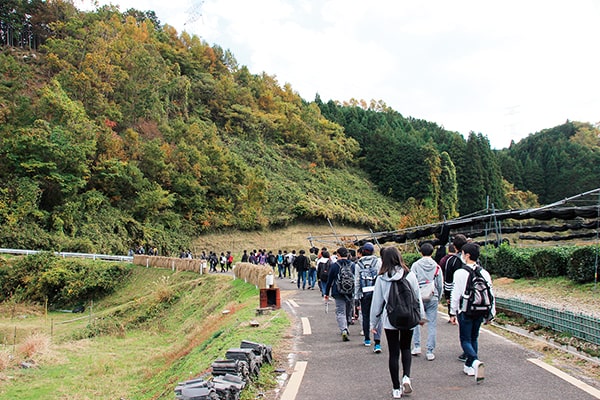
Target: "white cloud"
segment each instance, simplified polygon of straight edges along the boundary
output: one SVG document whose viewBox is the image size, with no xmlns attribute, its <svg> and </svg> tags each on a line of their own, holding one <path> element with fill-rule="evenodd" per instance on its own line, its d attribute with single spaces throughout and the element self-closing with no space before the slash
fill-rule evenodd
<svg viewBox="0 0 600 400">
<path fill-rule="evenodd" d="M 288 82 L 305 100 L 312 100 L 317 92 L 323 100 L 373 99 L 384 101 L 403 115 L 428 120 L 466 135 L 470 130 L 488 135 L 493 146 L 500 148 L 531 133 L 560 124 L 569 119 L 595 123 L 600 121 L 600 82 L 596 74 L 599 58 L 596 41 L 600 34 L 600 3 L 594 0 L 579 0 L 575 2 L 530 0 L 526 2 L 515 0 L 493 3 L 474 0 L 427 0 L 420 2 L 389 0 L 261 0 L 252 2 L 245 0 L 173 0 L 166 2 L 155 0 L 118 0 L 122 11 L 131 7 L 143 10 L 153 9 L 162 22 L 198 35 L 208 42 L 231 50 L 241 64 L 247 65 L 252 72 L 275 75 L 281 84 Z M 201 18 L 194 22 L 189 10 L 201 4 Z"/>
</svg>

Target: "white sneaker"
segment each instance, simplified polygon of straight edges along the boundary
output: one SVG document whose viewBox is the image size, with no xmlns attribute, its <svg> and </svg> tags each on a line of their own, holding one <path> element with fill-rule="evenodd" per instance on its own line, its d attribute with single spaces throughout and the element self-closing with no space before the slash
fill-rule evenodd
<svg viewBox="0 0 600 400">
<path fill-rule="evenodd" d="M 403 392 L 404 394 L 408 394 L 412 393 L 413 390 L 411 385 L 411 381 L 409 377 L 408 376 L 404 376 L 402 380 L 402 384 Z"/>
<path fill-rule="evenodd" d="M 478 384 L 482 382 L 485 378 L 485 371 L 483 362 L 479 361 L 480 360 L 475 360 L 472 365 L 472 367 L 474 371 L 474 375 L 476 379 L 476 383 Z"/>
<path fill-rule="evenodd" d="M 394 399 L 398 399 L 402 397 L 402 391 L 399 389 L 393 389 L 392 396 Z"/>
<path fill-rule="evenodd" d="M 434 353 L 430 352 L 429 351 L 426 355 L 426 359 L 429 361 L 433 361 L 435 358 L 435 357 Z"/>
<path fill-rule="evenodd" d="M 475 371 L 473 367 L 469 367 L 465 365 L 463 369 L 463 371 L 466 375 L 471 376 L 475 376 Z"/>
<path fill-rule="evenodd" d="M 414 347 L 411 352 L 412 355 L 415 356 L 419 356 L 421 353 L 421 348 L 419 347 Z"/>
</svg>

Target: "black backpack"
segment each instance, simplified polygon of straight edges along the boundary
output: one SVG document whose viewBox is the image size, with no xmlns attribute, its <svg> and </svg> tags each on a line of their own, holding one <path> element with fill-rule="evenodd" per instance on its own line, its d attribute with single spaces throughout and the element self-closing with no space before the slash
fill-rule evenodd
<svg viewBox="0 0 600 400">
<path fill-rule="evenodd" d="M 470 273 L 465 291 L 461 299 L 461 309 L 468 317 L 480 317 L 489 318 L 494 298 L 491 292 L 490 285 L 481 273 L 482 267 L 477 265 L 475 269 L 468 267 L 462 267 Z"/>
<path fill-rule="evenodd" d="M 319 273 L 319 279 L 323 282 L 327 282 L 329 273 L 329 270 L 331 263 L 330 259 L 325 262 L 320 262 L 317 267 L 318 269 L 321 265 L 320 275 Z"/>
<path fill-rule="evenodd" d="M 396 281 L 391 281 L 391 285 L 386 303 L 386 310 L 390 324 L 396 328 L 402 330 L 408 330 L 413 328 L 418 325 L 421 319 L 420 305 L 409 282 L 406 279 L 406 271 L 402 278 Z"/>
<path fill-rule="evenodd" d="M 337 262 L 339 267 L 339 271 L 336 283 L 336 287 L 339 294 L 349 296 L 353 296 L 354 292 L 354 263 L 348 260 L 340 260 Z"/>
</svg>

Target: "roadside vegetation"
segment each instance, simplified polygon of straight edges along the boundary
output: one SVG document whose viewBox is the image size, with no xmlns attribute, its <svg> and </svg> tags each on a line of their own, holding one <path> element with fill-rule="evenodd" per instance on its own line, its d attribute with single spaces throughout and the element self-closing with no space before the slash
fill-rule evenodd
<svg viewBox="0 0 600 400">
<path fill-rule="evenodd" d="M 224 274 L 200 274 L 84 260 L 64 259 L 43 253 L 27 257 L 0 257 L 0 282 L 4 297 L 0 307 L 0 398 L 38 399 L 43 398 L 94 399 L 100 398 L 153 399 L 172 399 L 176 383 L 207 374 L 214 359 L 223 357 L 228 348 L 238 347 L 242 339 L 273 345 L 275 365 L 263 367 L 259 379 L 242 393 L 244 399 L 255 398 L 258 393 L 266 393 L 267 398 L 277 390 L 276 369 L 286 369 L 287 355 L 291 349 L 290 320 L 284 310 L 277 310 L 267 315 L 254 315 L 258 304 L 258 289 Z M 487 251 L 483 259 L 494 274 L 494 283 L 497 296 L 516 297 L 528 302 L 597 315 L 600 298 L 593 281 L 578 282 L 569 276 L 569 265 L 588 265 L 572 277 L 586 277 L 593 263 L 570 261 L 590 258 L 589 245 L 539 250 L 504 248 Z M 563 344 L 597 358 L 598 348 L 559 333 L 551 332 L 508 313 L 498 314 L 496 331 L 544 356 L 546 361 L 562 369 L 592 381 L 600 381 L 600 368 L 597 363 L 582 360 L 553 346 Z M 306 237 L 332 234 L 332 228 L 338 237 L 349 237 L 362 232 L 350 226 L 328 227 L 304 224 L 269 232 L 229 232 L 219 235 L 204 235 L 195 241 L 199 249 L 232 249 L 238 258 L 243 248 L 292 249 L 307 249 L 311 244 Z M 418 258 L 407 244 L 402 253 L 409 264 Z M 537 268 L 537 258 L 546 258 L 555 268 L 545 269 Z M 519 335 L 500 328 L 516 326 L 526 335 Z M 312 245 L 334 247 L 331 243 L 315 241 Z M 72 313 L 80 305 L 86 306 L 82 313 Z M 556 265 L 557 260 L 565 260 L 566 265 Z M 531 332 L 540 340 L 532 340 Z"/>
<path fill-rule="evenodd" d="M 146 399 L 172 399 L 176 383 L 206 374 L 214 360 L 221 358 L 229 348 L 238 347 L 243 339 L 273 346 L 276 364 L 279 357 L 277 350 L 289 327 L 288 317 L 283 310 L 276 310 L 270 315 L 254 316 L 258 303 L 258 291 L 254 286 L 224 275 L 202 275 L 126 265 L 127 277 L 116 284 L 114 292 L 104 297 L 88 301 L 84 312 L 75 314 L 58 310 L 46 312 L 40 304 L 6 300 L 0 307 L 0 397 L 26 399 L 54 398 L 87 399 L 109 398 Z M 254 398 L 253 394 L 276 387 L 274 366 L 264 366 L 260 378 L 244 392 L 243 398 Z M 250 321 L 259 323 L 259 327 L 252 327 Z"/>
</svg>

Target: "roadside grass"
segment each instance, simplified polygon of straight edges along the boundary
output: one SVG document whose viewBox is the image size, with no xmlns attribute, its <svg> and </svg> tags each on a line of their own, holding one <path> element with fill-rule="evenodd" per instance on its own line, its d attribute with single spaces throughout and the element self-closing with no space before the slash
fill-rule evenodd
<svg viewBox="0 0 600 400">
<path fill-rule="evenodd" d="M 275 356 L 277 347 L 291 324 L 284 310 L 277 310 L 269 315 L 254 316 L 258 303 L 258 291 L 254 286 L 226 275 L 206 275 L 132 266 L 132 273 L 128 281 L 119 283 L 119 290 L 94 304 L 90 315 L 70 314 L 51 312 L 47 316 L 38 312 L 20 318 L 1 313 L 0 329 L 3 339 L 0 354 L 10 354 L 12 360 L 0 362 L 7 365 L 0 372 L 0 397 L 26 399 L 173 399 L 176 383 L 207 374 L 214 359 L 223 358 L 229 348 L 237 348 L 242 340 L 249 340 L 273 346 Z M 32 333 L 46 336 L 52 343 L 44 354 L 32 351 L 29 357 L 19 351 L 19 345 Z M 244 391 L 242 398 L 248 399 L 256 397 L 254 391 L 262 391 L 261 385 L 276 385 L 269 376 L 275 368 L 267 365 L 260 374 L 267 374 Z M 18 363 L 28 360 L 33 364 L 34 368 L 19 368 Z M 17 343 L 12 343 L 12 331 L 18 331 Z M 75 322 L 60 324 L 74 317 L 83 318 Z M 251 327 L 250 320 L 257 320 L 259 327 Z M 0 355 L 0 361 L 8 358 Z"/>
</svg>

